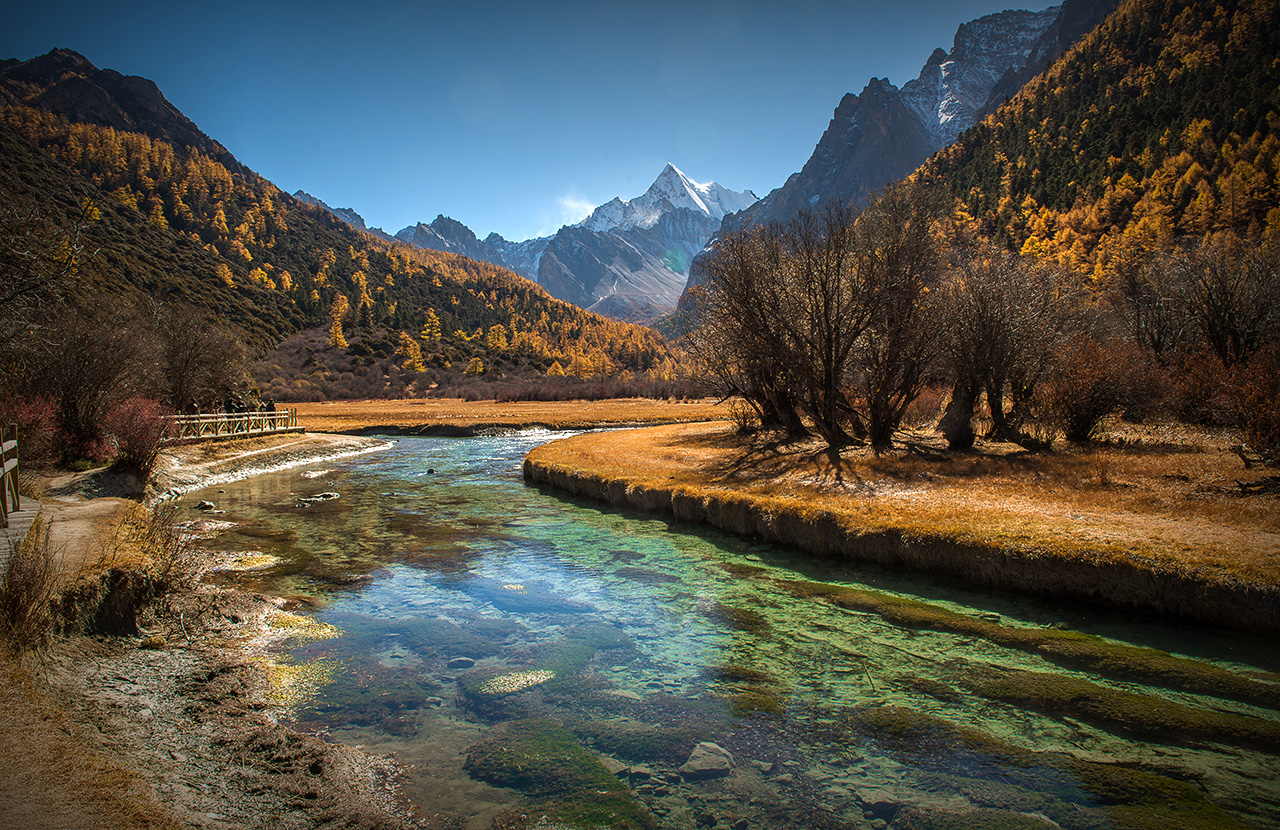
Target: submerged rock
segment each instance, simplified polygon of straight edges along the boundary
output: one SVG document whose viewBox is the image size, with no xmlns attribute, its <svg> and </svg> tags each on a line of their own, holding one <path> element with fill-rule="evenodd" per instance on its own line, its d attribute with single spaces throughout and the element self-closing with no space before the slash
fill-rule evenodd
<svg viewBox="0 0 1280 830">
<path fill-rule="evenodd" d="M 304 507 L 308 507 L 313 505 L 340 498 L 340 494 L 336 492 L 324 492 L 311 496 L 297 498 L 297 506 Z"/>
<path fill-rule="evenodd" d="M 728 776 L 733 768 L 733 755 L 714 742 L 701 742 L 695 746 L 688 759 L 679 769 L 685 780 L 703 780 Z"/>
<path fill-rule="evenodd" d="M 863 806 L 880 818 L 891 819 L 901 806 L 901 799 L 893 793 L 884 789 L 877 788 L 875 789 L 862 789 L 855 792 L 856 796 Z"/>
</svg>

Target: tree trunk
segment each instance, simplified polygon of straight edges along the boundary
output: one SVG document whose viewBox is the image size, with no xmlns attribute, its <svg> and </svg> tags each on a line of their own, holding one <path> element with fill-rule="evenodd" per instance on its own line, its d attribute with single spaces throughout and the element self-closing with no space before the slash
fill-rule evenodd
<svg viewBox="0 0 1280 830">
<path fill-rule="evenodd" d="M 938 429 L 947 441 L 950 449 L 956 450 L 972 448 L 976 438 L 972 423 L 972 418 L 978 395 L 978 384 L 972 377 L 957 380 L 953 388 L 951 399 L 938 424 Z"/>
</svg>

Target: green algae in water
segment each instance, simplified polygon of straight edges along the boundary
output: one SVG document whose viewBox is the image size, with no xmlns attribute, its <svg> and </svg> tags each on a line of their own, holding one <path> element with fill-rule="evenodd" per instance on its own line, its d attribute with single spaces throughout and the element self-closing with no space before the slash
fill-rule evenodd
<svg viewBox="0 0 1280 830">
<path fill-rule="evenodd" d="M 1093 672 L 1105 676 L 1280 708 L 1280 676 L 1248 677 L 1202 661 L 1180 658 L 1158 650 L 1110 642 L 1095 636 L 1074 631 L 1006 626 L 980 618 L 955 612 L 937 605 L 883 593 L 824 583 L 791 580 L 780 582 L 784 588 L 797 596 L 822 598 L 844 608 L 877 614 L 889 622 L 909 628 L 922 628 L 974 636 L 1001 645 L 1033 653 L 1065 666 Z"/>
<path fill-rule="evenodd" d="M 1006 801 L 1009 808 L 1033 806 L 1067 830 L 1111 827 L 1138 830 L 1203 830 L 1251 827 L 1209 800 L 1196 786 L 1145 771 L 1083 760 L 1064 754 L 1031 751 L 972 729 L 904 707 L 856 709 L 845 716 L 844 724 L 897 753 L 901 758 L 953 777 L 943 780 L 951 790 L 960 791 L 968 784 L 982 799 Z M 986 779 L 995 779 L 1004 787 L 986 787 Z M 972 775 L 973 771 L 986 771 L 986 778 Z"/>
<path fill-rule="evenodd" d="M 955 673 L 956 682 L 987 698 L 1055 715 L 1071 716 L 1094 724 L 1159 741 L 1169 741 L 1179 738 L 1203 742 L 1218 742 L 1261 749 L 1274 753 L 1280 752 L 1280 723 L 1231 713 L 1204 710 L 1155 697 L 1109 688 L 1078 677 L 963 663 Z"/>
<path fill-rule="evenodd" d="M 572 732 L 549 718 L 535 718 L 501 725 L 493 728 L 479 741 L 468 748 L 464 767 L 472 776 L 497 786 L 514 788 L 540 800 L 535 803 L 538 813 L 549 818 L 587 827 L 648 828 L 655 824 L 648 812 L 593 754 L 583 748 Z"/>
</svg>

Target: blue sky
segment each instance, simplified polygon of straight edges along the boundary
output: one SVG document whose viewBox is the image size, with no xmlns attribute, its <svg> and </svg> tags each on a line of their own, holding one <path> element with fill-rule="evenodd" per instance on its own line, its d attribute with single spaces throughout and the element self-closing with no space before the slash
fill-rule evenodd
<svg viewBox="0 0 1280 830">
<path fill-rule="evenodd" d="M 897 86 L 914 77 L 935 46 L 949 50 L 958 24 L 1009 7 L 1045 9 L 1049 2 L 915 0 L 909 3 L 808 0 L 761 2 L 508 2 L 501 0 L 315 2 L 81 2 L 0 0 L 0 58 L 28 59 L 56 47 L 74 49 L 98 66 L 153 79 L 171 102 L 242 161 L 290 193 L 301 188 L 337 207 L 350 207 L 389 233 L 444 212 L 483 236 L 494 230 L 513 240 L 551 232 L 615 196 L 638 196 L 669 160 L 693 179 L 766 194 L 804 164 L 844 93 L 860 91 L 870 77 L 887 77 Z"/>
</svg>

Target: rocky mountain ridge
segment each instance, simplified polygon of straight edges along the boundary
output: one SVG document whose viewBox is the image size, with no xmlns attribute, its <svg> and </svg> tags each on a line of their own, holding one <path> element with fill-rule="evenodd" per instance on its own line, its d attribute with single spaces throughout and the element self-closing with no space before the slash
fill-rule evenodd
<svg viewBox="0 0 1280 830">
<path fill-rule="evenodd" d="M 306 204 L 318 207 L 356 229 L 367 232 L 388 240 L 392 238 L 379 228 L 369 228 L 362 216 L 352 208 L 336 208 L 329 205 L 322 200 L 302 190 L 298 190 L 292 194 L 294 198 Z"/>
<path fill-rule="evenodd" d="M 845 94 L 806 165 L 782 185 L 745 210 L 727 215 L 716 235 L 733 232 L 751 224 L 785 222 L 800 212 L 828 203 L 864 205 L 883 187 L 910 174 L 936 152 L 949 145 L 1019 87 L 1011 86 L 1038 73 L 1062 52 L 1094 28 L 1116 5 L 1119 0 L 1066 0 L 1060 5 L 1037 12 L 1014 10 L 991 14 L 959 26 L 950 53 L 935 48 L 917 77 L 899 89 L 886 79 L 872 78 L 859 95 Z M 700 282 L 698 257 L 691 263 L 689 287 Z"/>
<path fill-rule="evenodd" d="M 673 311 L 687 281 L 689 264 L 727 215 L 755 202 L 755 193 L 733 191 L 715 182 L 696 183 L 669 162 L 643 194 L 627 201 L 617 197 L 599 207 L 580 223 L 564 226 L 554 235 L 512 243 L 494 232 L 482 240 L 463 224 L 442 215 L 430 223 L 407 227 L 396 234 L 397 239 L 427 249 L 451 252 L 498 265 L 534 280 L 554 297 L 614 318 L 645 323 Z"/>
<path fill-rule="evenodd" d="M 21 105 L 52 112 L 69 120 L 138 133 L 176 145 L 192 147 L 233 172 L 244 174 L 249 172 L 223 145 L 208 136 L 167 100 L 153 81 L 137 76 L 128 76 L 111 69 L 99 69 L 83 56 L 71 50 L 59 48 L 26 61 L 11 59 L 0 61 L 0 105 Z"/>
<path fill-rule="evenodd" d="M 617 197 L 595 209 L 579 226 L 597 232 L 653 227 L 665 213 L 683 209 L 702 214 L 718 221 L 726 215 L 747 208 L 759 198 L 749 190 L 737 193 L 714 182 L 703 184 L 694 182 L 672 164 L 668 163 L 645 193 L 631 200 L 623 200 Z"/>
</svg>

